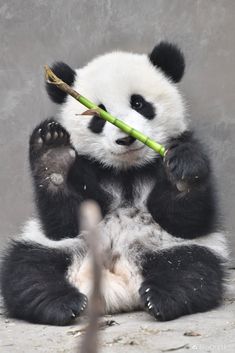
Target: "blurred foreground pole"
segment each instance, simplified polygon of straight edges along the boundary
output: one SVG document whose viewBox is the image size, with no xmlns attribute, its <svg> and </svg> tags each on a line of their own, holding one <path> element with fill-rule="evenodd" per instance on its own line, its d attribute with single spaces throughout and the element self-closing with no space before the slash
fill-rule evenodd
<svg viewBox="0 0 235 353">
<path fill-rule="evenodd" d="M 101 220 L 101 214 L 99 206 L 94 201 L 90 200 L 91 201 L 86 201 L 81 205 L 80 212 L 81 221 L 82 225 L 82 229 L 88 231 L 88 239 L 87 239 L 92 259 L 93 277 L 93 291 L 90 299 L 88 305 L 89 315 L 88 313 L 89 322 L 83 341 L 82 341 L 80 353 L 98 353 L 98 320 L 100 315 L 102 311 L 101 284 L 101 258 L 99 248 L 99 233 L 97 225 Z"/>
</svg>

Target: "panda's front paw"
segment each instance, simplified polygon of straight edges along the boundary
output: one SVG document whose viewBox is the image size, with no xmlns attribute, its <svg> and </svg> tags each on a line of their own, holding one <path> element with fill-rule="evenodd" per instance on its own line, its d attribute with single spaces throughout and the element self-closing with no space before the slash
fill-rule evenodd
<svg viewBox="0 0 235 353">
<path fill-rule="evenodd" d="M 30 140 L 30 144 L 31 152 L 40 152 L 45 151 L 51 148 L 61 146 L 66 146 L 70 144 L 70 136 L 63 126 L 53 119 L 48 119 L 35 128 L 31 136 Z"/>
<path fill-rule="evenodd" d="M 170 180 L 175 184 L 181 183 L 187 185 L 197 185 L 206 179 L 209 173 L 209 163 L 206 157 L 197 148 L 197 147 L 190 143 L 174 142 L 176 143 L 171 144 L 168 149 L 164 159 L 165 168 Z"/>
<path fill-rule="evenodd" d="M 34 130 L 30 139 L 30 157 L 31 167 L 36 184 L 39 188 L 46 188 L 52 191 L 65 190 L 66 179 L 71 166 L 75 160 L 76 153 L 70 142 L 70 136 L 63 126 L 53 119 L 45 121 L 37 127 Z"/>
</svg>

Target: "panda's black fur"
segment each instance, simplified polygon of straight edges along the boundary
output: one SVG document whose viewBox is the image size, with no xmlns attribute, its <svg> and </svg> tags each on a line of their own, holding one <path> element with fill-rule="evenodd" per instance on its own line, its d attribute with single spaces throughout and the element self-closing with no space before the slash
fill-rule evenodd
<svg viewBox="0 0 235 353">
<path fill-rule="evenodd" d="M 98 117 L 75 117 L 86 109 L 74 102 L 54 86 L 47 84 L 47 92 L 55 103 L 64 103 L 60 121 L 53 118 L 47 119 L 35 128 L 30 138 L 29 157 L 33 180 L 38 218 L 27 223 L 20 238 L 14 240 L 5 255 L 2 268 L 1 288 L 8 315 L 33 322 L 58 325 L 68 324 L 86 308 L 91 285 L 88 248 L 85 233 L 80 231 L 79 206 L 83 200 L 94 199 L 100 206 L 103 218 L 100 227 L 100 242 L 103 246 L 104 270 L 103 296 L 105 312 L 118 312 L 144 308 L 158 320 L 171 320 L 186 314 L 206 311 L 221 303 L 224 290 L 225 264 L 227 257 L 226 241 L 218 223 L 217 206 L 209 160 L 202 146 L 193 135 L 186 122 L 183 102 L 174 83 L 180 81 L 184 72 L 184 56 L 175 45 L 162 42 L 147 56 L 116 52 L 99 58 L 83 69 L 75 71 L 65 64 L 57 62 L 53 68 L 56 74 L 69 84 L 79 88 L 104 109 L 113 110 L 112 100 L 117 100 L 116 108 L 123 106 L 123 116 L 145 132 L 152 132 L 152 137 L 165 145 L 168 151 L 164 159 L 119 131 Z M 111 62 L 110 72 L 123 63 L 119 74 L 127 64 L 127 70 L 146 75 L 138 83 L 127 75 L 127 82 L 120 80 L 123 87 L 131 81 L 128 93 L 129 104 L 126 100 L 126 92 L 119 102 L 115 95 L 107 96 L 103 92 L 112 88 L 119 79 L 115 76 L 110 78 L 108 63 Z M 94 71 L 100 84 L 104 84 L 103 90 L 99 91 L 99 83 L 93 80 Z M 110 137 L 114 147 L 110 151 L 107 142 Z M 152 91 L 155 84 L 160 103 Z M 156 69 L 156 77 L 152 83 L 150 78 Z M 147 80 L 147 86 L 140 92 L 142 85 Z M 102 64 L 104 71 L 101 76 L 99 71 Z M 97 144 L 98 138 L 102 139 L 101 146 Z M 103 76 L 107 67 L 107 79 Z M 98 88 L 92 91 L 93 83 Z"/>
</svg>

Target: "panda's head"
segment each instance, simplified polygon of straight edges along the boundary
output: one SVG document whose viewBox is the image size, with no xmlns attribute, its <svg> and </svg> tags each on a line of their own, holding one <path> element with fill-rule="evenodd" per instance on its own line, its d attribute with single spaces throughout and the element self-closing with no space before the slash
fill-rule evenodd
<svg viewBox="0 0 235 353">
<path fill-rule="evenodd" d="M 180 50 L 174 45 L 163 42 L 154 48 L 150 55 L 116 51 L 106 54 L 96 58 L 82 68 L 74 70 L 64 63 L 56 63 L 53 67 L 54 72 L 77 91 L 107 111 L 161 144 L 165 145 L 170 139 L 178 136 L 187 129 L 184 103 L 176 84 L 182 78 L 184 71 L 184 58 Z M 144 165 L 157 157 L 157 153 L 153 151 L 138 141 L 128 136 L 116 127 L 96 116 L 91 117 L 79 115 L 87 109 L 71 97 L 64 93 L 54 86 L 47 84 L 47 91 L 54 102 L 61 104 L 60 122 L 65 126 L 71 135 L 72 142 L 78 153 L 98 161 L 107 166 L 111 166 L 118 169 Z"/>
</svg>

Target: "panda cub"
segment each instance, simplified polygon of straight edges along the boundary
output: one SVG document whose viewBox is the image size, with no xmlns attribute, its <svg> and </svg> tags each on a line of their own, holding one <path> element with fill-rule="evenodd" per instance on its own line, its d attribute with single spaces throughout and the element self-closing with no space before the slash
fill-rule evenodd
<svg viewBox="0 0 235 353">
<path fill-rule="evenodd" d="M 74 70 L 64 63 L 58 62 L 53 66 L 54 72 L 76 90 L 112 114 L 167 147 L 165 159 L 141 143 L 97 116 L 78 116 L 87 109 L 53 85 L 46 86 L 51 100 L 61 105 L 58 120 L 53 118 L 44 121 L 35 128 L 30 138 L 29 157 L 33 180 L 38 217 L 27 222 L 20 237 L 13 241 L 3 261 L 1 281 L 2 293 L 7 311 L 10 316 L 38 323 L 58 325 L 66 325 L 83 312 L 89 302 L 92 286 L 91 258 L 86 233 L 81 230 L 78 214 L 79 206 L 83 200 L 92 199 L 99 204 L 103 218 L 99 225 L 99 242 L 102 249 L 103 276 L 102 283 L 102 295 L 105 313 L 115 313 L 144 309 L 159 321 L 171 320 L 183 315 L 206 311 L 215 307 L 222 301 L 224 289 L 225 267 L 228 255 L 225 237 L 218 222 L 216 201 L 208 156 L 189 128 L 184 101 L 177 87 L 183 75 L 185 66 L 183 54 L 175 45 L 161 41 L 149 55 L 116 51 L 96 58 L 81 69 Z M 183 181 L 187 188 L 179 188 Z"/>
</svg>

